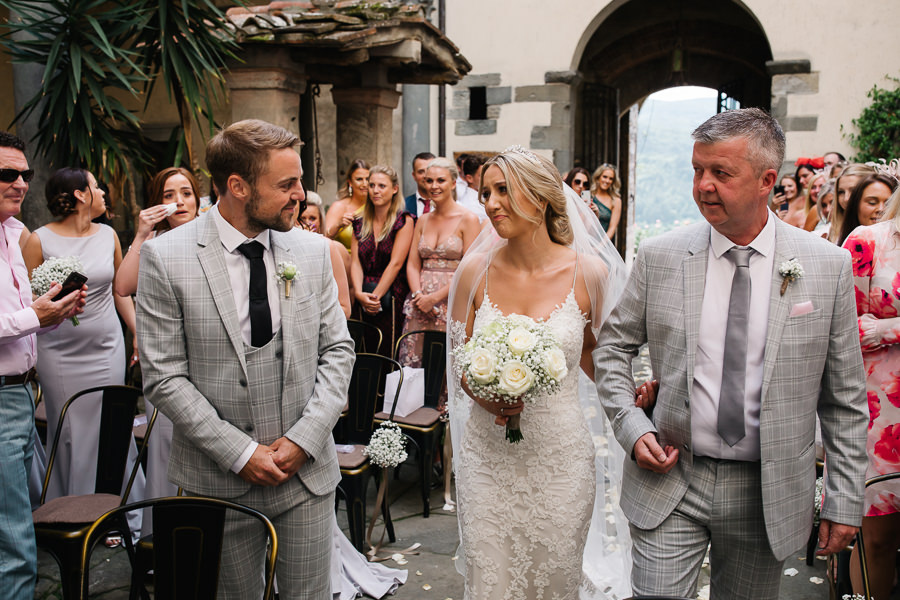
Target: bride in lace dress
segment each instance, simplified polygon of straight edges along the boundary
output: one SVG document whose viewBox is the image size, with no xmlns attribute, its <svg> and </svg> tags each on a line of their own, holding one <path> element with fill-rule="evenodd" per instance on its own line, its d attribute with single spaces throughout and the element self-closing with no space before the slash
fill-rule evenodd
<svg viewBox="0 0 900 600">
<path fill-rule="evenodd" d="M 545 322 L 566 356 L 568 372 L 557 392 L 542 396 L 526 405 L 497 403 L 474 396 L 463 377 L 449 376 L 451 422 L 455 432 L 454 449 L 461 542 L 459 559 L 465 575 L 465 599 L 472 600 L 619 598 L 629 595 L 628 578 L 630 567 L 625 520 L 618 511 L 617 484 L 621 479 L 609 465 L 620 464 L 622 455 L 594 401 L 588 405 L 593 374 L 591 355 L 599 326 L 621 289 L 624 266 L 586 206 L 569 190 L 565 191 L 559 174 L 550 161 L 516 146 L 489 160 L 483 167 L 482 198 L 493 228 L 483 232 L 458 269 L 451 293 L 450 348 L 463 344 L 477 331 L 496 320 L 514 314 Z M 505 439 L 505 422 L 518 413 L 524 440 L 514 445 Z"/>
</svg>

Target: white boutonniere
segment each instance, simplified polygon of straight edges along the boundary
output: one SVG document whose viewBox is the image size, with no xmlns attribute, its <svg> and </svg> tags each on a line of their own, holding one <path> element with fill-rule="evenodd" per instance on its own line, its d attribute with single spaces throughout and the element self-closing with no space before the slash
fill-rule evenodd
<svg viewBox="0 0 900 600">
<path fill-rule="evenodd" d="M 789 284 L 793 281 L 803 276 L 804 272 L 800 262 L 793 258 L 783 262 L 779 267 L 779 272 L 783 279 L 780 291 L 780 295 L 784 295 Z"/>
<path fill-rule="evenodd" d="M 279 281 L 284 283 L 285 291 L 285 298 L 290 298 L 291 283 L 297 273 L 297 268 L 295 264 L 291 262 L 281 262 L 277 264 L 276 273 L 276 277 Z"/>
</svg>

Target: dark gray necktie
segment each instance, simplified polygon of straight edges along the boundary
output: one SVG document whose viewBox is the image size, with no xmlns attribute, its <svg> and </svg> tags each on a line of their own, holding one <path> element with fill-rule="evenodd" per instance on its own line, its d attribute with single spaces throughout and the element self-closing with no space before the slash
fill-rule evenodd
<svg viewBox="0 0 900 600">
<path fill-rule="evenodd" d="M 732 447 L 745 437 L 744 404 L 748 340 L 748 328 L 751 286 L 749 267 L 750 256 L 754 251 L 750 248 L 733 247 L 725 254 L 735 267 L 732 285 L 725 339 L 722 380 L 720 391 L 717 425 L 717 432 Z"/>
<path fill-rule="evenodd" d="M 249 259 L 250 265 L 249 298 L 249 313 L 251 325 L 251 345 L 255 347 L 261 347 L 267 344 L 272 338 L 272 321 L 267 292 L 267 277 L 265 264 L 263 257 L 265 248 L 259 241 L 253 241 L 241 245 L 237 248 L 239 252 Z"/>
</svg>

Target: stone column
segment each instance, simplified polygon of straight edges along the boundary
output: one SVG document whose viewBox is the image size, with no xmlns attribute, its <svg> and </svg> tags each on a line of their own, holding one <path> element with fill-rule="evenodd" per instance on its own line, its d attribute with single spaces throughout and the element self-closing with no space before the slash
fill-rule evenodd
<svg viewBox="0 0 900 600">
<path fill-rule="evenodd" d="M 354 159 L 361 158 L 372 164 L 392 165 L 399 173 L 403 171 L 403 165 L 393 165 L 393 141 L 392 112 L 398 105 L 401 94 L 393 88 L 370 88 L 332 88 L 332 95 L 336 108 L 336 153 L 338 180 L 343 181 L 346 176 L 346 169 Z"/>
<path fill-rule="evenodd" d="M 430 86 L 424 85 L 403 85 L 402 147 L 403 165 L 393 165 L 400 172 L 402 181 L 402 189 L 407 195 L 417 188 L 411 174 L 413 157 L 418 153 L 431 151 L 430 140 Z"/>
<path fill-rule="evenodd" d="M 306 90 L 307 78 L 301 69 L 281 66 L 265 66 L 254 64 L 259 61 L 248 60 L 243 66 L 231 69 L 227 74 L 227 81 L 230 93 L 232 123 L 249 118 L 264 120 L 283 127 L 299 136 L 300 95 Z M 284 65 L 290 65 L 288 61 L 277 61 Z"/>
</svg>

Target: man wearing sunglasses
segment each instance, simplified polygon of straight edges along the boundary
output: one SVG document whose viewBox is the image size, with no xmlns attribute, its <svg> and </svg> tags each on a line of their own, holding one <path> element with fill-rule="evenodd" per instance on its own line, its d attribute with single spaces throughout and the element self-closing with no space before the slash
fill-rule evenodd
<svg viewBox="0 0 900 600">
<path fill-rule="evenodd" d="M 55 326 L 67 318 L 81 312 L 85 301 L 85 289 L 74 291 L 58 301 L 52 300 L 62 288 L 59 281 L 44 295 L 33 300 L 28 275 L 19 244 L 25 226 L 16 219 L 34 173 L 29 167 L 24 153 L 25 145 L 20 138 L 0 130 L 0 468 L 0 519 L 4 524 L 0 529 L 0 586 L 6 598 L 33 598 L 36 578 L 36 549 L 28 488 L 28 476 L 32 463 L 34 405 L 29 383 L 33 378 L 36 359 L 35 335 L 41 328 Z"/>
</svg>

